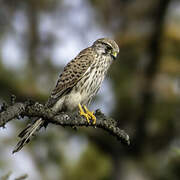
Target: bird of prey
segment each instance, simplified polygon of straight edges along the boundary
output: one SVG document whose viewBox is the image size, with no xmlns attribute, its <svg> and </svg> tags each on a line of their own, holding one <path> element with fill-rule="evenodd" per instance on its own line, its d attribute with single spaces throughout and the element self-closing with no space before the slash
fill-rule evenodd
<svg viewBox="0 0 180 180">
<path fill-rule="evenodd" d="M 63 112 L 79 110 L 80 115 L 85 117 L 88 123 L 96 124 L 96 118 L 93 112 L 89 111 L 87 107 L 88 107 L 93 97 L 95 96 L 99 89 L 108 69 L 113 61 L 115 60 L 119 52 L 119 48 L 115 41 L 111 39 L 107 38 L 102 38 L 95 41 L 93 45 L 83 50 L 72 60 L 65 66 L 64 71 L 60 74 L 55 87 L 52 92 L 46 104 L 48 108 L 52 108 L 53 111 L 58 112 L 64 111 Z M 33 134 L 47 123 L 47 121 L 44 121 L 41 117 L 40 119 L 35 120 L 33 124 L 29 124 L 19 135 L 20 139 L 13 152 L 13 153 L 19 151 L 25 144 L 29 142 L 30 138 Z"/>
</svg>

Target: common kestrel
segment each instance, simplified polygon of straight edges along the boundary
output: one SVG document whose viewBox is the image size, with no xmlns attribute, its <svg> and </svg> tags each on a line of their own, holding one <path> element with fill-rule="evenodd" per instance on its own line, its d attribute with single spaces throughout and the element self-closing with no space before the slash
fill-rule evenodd
<svg viewBox="0 0 180 180">
<path fill-rule="evenodd" d="M 99 89 L 108 69 L 114 59 L 116 59 L 117 55 L 119 52 L 119 48 L 115 41 L 111 39 L 107 38 L 102 38 L 95 41 L 93 45 L 83 50 L 72 60 L 65 66 L 64 71 L 60 75 L 57 82 L 55 87 L 52 92 L 46 104 L 50 108 L 55 112 L 68 111 L 76 111 L 79 107 L 79 112 L 81 116 L 84 116 L 87 120 L 91 124 L 90 119 L 94 125 L 96 122 L 96 118 L 93 113 L 94 112 L 89 111 L 87 107 L 90 103 L 93 97 L 95 96 Z M 21 139 L 16 146 L 13 153 L 18 151 L 29 141 L 31 136 L 35 133 L 36 130 L 44 126 L 45 122 L 42 118 L 36 120 L 33 124 L 28 125 L 19 135 Z"/>
</svg>

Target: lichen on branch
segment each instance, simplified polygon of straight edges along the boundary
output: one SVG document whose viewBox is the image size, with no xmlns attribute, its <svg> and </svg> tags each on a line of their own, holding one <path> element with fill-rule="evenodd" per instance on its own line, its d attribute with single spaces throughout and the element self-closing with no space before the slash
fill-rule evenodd
<svg viewBox="0 0 180 180">
<path fill-rule="evenodd" d="M 51 110 L 44 105 L 37 102 L 27 101 L 23 102 L 20 102 L 14 103 L 9 106 L 5 108 L 1 108 L 0 117 L 0 127 L 4 127 L 9 121 L 11 121 L 16 118 L 20 118 L 26 116 L 30 118 L 33 117 L 40 117 L 52 124 L 59 125 L 65 127 L 67 126 L 72 127 L 93 127 L 100 128 L 112 135 L 122 142 L 129 145 L 130 143 L 129 137 L 127 133 L 119 128 L 116 121 L 113 119 L 105 116 L 100 110 L 96 110 L 95 113 L 96 119 L 96 124 L 89 123 L 81 116 L 80 116 L 78 112 L 66 112 L 56 113 Z"/>
</svg>

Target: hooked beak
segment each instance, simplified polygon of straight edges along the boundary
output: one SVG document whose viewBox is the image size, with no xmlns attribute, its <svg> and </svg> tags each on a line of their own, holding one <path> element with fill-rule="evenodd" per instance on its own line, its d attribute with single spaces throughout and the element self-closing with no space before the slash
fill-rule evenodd
<svg viewBox="0 0 180 180">
<path fill-rule="evenodd" d="M 113 58 L 115 60 L 118 54 L 118 52 L 114 51 L 113 51 L 111 55 Z"/>
</svg>

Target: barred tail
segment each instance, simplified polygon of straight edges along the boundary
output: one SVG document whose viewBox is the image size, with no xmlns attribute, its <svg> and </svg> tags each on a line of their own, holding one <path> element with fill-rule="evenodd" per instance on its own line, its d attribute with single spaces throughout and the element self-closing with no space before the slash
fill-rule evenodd
<svg viewBox="0 0 180 180">
<path fill-rule="evenodd" d="M 43 126 L 44 122 L 42 119 L 43 118 L 41 118 L 37 120 L 32 124 L 30 124 L 18 135 L 21 139 L 20 140 L 17 144 L 13 151 L 13 153 L 17 152 L 21 150 L 25 144 L 26 144 L 30 141 L 30 137 L 38 130 Z"/>
</svg>

